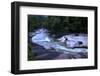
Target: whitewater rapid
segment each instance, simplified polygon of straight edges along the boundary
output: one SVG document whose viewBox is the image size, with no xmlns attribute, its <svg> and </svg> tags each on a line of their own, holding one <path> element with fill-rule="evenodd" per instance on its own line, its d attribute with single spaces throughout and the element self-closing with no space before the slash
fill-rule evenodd
<svg viewBox="0 0 100 76">
<path fill-rule="evenodd" d="M 55 51 L 62 51 L 67 53 L 68 52 L 87 52 L 87 49 L 85 48 L 73 48 L 75 49 L 71 48 L 66 48 L 69 47 L 74 47 L 78 41 L 82 41 L 85 46 L 87 46 L 87 36 L 80 35 L 78 36 L 74 36 L 74 34 L 68 35 L 66 35 L 58 39 L 59 42 L 58 42 L 53 40 L 54 39 L 50 37 L 48 32 L 49 31 L 43 28 L 42 28 L 40 29 L 39 29 L 34 32 L 34 36 L 32 38 L 32 42 L 44 47 L 46 49 L 55 49 Z M 65 42 L 64 41 L 64 38 L 65 36 L 70 40 L 66 42 L 67 46 L 68 47 L 60 45 L 59 43 L 60 42 L 61 43 Z"/>
</svg>

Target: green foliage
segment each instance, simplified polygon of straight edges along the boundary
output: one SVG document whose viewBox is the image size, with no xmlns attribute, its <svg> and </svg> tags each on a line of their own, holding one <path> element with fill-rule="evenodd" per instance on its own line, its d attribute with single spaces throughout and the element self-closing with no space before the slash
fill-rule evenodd
<svg viewBox="0 0 100 76">
<path fill-rule="evenodd" d="M 43 27 L 49 30 L 50 34 L 53 35 L 55 34 L 56 37 L 58 37 L 67 33 L 87 33 L 87 17 L 76 17 L 66 16 L 68 17 L 62 16 L 48 16 L 36 15 L 38 16 L 34 15 L 29 15 L 28 18 L 28 22 L 29 32 L 32 31 L 33 31 L 39 28 Z"/>
<path fill-rule="evenodd" d="M 33 60 L 35 60 L 36 54 L 32 52 L 32 46 L 29 42 L 28 47 L 28 61 Z"/>
</svg>

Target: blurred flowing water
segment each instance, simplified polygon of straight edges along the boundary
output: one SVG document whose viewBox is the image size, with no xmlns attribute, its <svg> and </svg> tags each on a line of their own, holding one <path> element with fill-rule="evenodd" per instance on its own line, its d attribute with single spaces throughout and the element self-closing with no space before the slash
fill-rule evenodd
<svg viewBox="0 0 100 76">
<path fill-rule="evenodd" d="M 51 37 L 50 38 L 48 30 L 44 28 L 40 28 L 42 29 L 39 29 L 32 33 L 32 37 L 31 40 L 32 38 L 32 43 L 34 43 L 43 47 L 48 50 L 49 49 L 55 49 L 55 51 L 60 51 L 65 53 L 72 52 L 87 52 L 87 48 L 81 48 L 83 47 L 79 48 L 72 48 L 74 47 L 78 47 L 81 45 L 79 44 L 78 43 L 78 42 L 82 42 L 82 45 L 87 47 L 88 45 L 87 41 L 88 43 L 87 39 L 88 40 L 87 34 L 82 34 L 80 33 L 77 37 L 75 34 L 71 34 L 65 35 L 61 37 L 56 39 L 58 41 L 53 40 L 55 39 Z M 69 39 L 66 41 L 65 38 Z M 63 44 L 65 45 L 62 45 Z"/>
</svg>

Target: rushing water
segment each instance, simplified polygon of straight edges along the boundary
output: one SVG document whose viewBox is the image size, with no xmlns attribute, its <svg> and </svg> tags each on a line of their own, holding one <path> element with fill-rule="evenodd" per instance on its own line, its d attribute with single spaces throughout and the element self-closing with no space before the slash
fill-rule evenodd
<svg viewBox="0 0 100 76">
<path fill-rule="evenodd" d="M 74 48 L 72 47 L 76 47 L 80 46 L 79 42 L 83 43 L 82 44 L 82 46 L 88 46 L 87 43 L 88 45 L 87 40 L 87 35 L 85 34 L 79 34 L 77 37 L 75 34 L 71 34 L 63 36 L 62 37 L 57 39 L 57 41 L 56 41 L 52 38 L 49 36 L 48 30 L 47 30 L 43 28 L 36 30 L 33 34 L 32 38 L 32 42 L 44 47 L 46 49 L 55 49 L 55 51 L 62 51 L 66 53 L 67 52 L 87 52 L 87 48 Z M 61 44 L 65 44 L 66 45 L 61 45 Z M 67 42 L 66 40 L 67 37 Z"/>
</svg>

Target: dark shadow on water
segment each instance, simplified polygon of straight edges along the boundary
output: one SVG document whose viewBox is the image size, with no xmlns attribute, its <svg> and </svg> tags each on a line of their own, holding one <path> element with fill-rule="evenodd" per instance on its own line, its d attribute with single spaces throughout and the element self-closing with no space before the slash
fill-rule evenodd
<svg viewBox="0 0 100 76">
<path fill-rule="evenodd" d="M 48 49 L 48 50 L 41 46 L 34 43 L 32 45 L 32 53 L 34 54 L 35 52 L 36 55 L 34 60 L 49 60 L 62 59 L 81 59 L 88 58 L 88 54 L 86 53 L 78 52 L 80 53 L 66 53 L 57 51 L 54 49 Z"/>
</svg>

